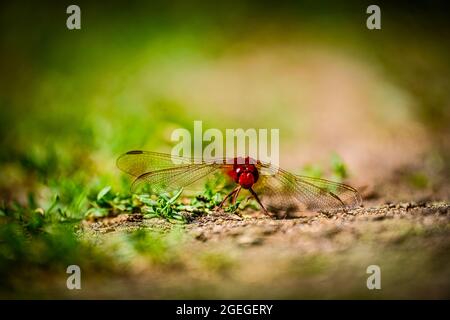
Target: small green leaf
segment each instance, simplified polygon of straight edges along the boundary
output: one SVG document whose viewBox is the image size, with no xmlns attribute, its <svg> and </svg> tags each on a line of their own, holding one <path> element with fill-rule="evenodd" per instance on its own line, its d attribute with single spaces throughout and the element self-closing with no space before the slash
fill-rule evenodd
<svg viewBox="0 0 450 320">
<path fill-rule="evenodd" d="M 105 187 L 98 193 L 97 197 L 97 201 L 99 201 L 107 194 L 108 194 L 111 189 L 111 186 L 107 186 Z"/>
<path fill-rule="evenodd" d="M 155 213 L 149 214 L 151 213 L 143 215 L 144 220 L 145 219 L 149 219 L 156 218 L 158 215 Z"/>
<path fill-rule="evenodd" d="M 157 201 L 154 200 L 148 197 L 150 196 L 147 195 L 139 195 L 138 197 L 139 201 L 148 206 L 153 206 L 157 205 Z"/>
<path fill-rule="evenodd" d="M 181 194 L 183 190 L 183 188 L 181 188 L 172 198 L 168 200 L 169 205 L 170 204 L 173 204 L 179 197 Z"/>
<path fill-rule="evenodd" d="M 108 214 L 108 209 L 104 208 L 98 208 L 92 207 L 94 208 L 90 208 L 86 213 L 86 216 L 91 217 L 97 217 L 95 218 L 102 217 L 106 217 Z"/>
<path fill-rule="evenodd" d="M 152 207 L 145 206 L 141 208 L 141 212 L 144 213 L 153 213 L 151 214 L 155 213 L 154 208 Z"/>
<path fill-rule="evenodd" d="M 347 178 L 348 177 L 348 173 L 347 166 L 339 155 L 335 153 L 333 153 L 331 157 L 331 164 L 333 173 L 336 178 L 341 181 Z"/>
<path fill-rule="evenodd" d="M 50 214 L 56 206 L 58 203 L 60 199 L 59 196 L 60 195 L 56 195 L 54 199 L 54 200 L 50 206 L 47 210 L 47 214 Z"/>
</svg>

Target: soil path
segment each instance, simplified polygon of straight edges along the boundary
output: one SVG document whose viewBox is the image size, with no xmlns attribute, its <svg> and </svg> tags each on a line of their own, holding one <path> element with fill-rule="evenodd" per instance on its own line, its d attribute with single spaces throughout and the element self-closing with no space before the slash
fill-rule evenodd
<svg viewBox="0 0 450 320">
<path fill-rule="evenodd" d="M 299 218 L 276 220 L 261 216 L 243 217 L 232 214 L 219 212 L 198 218 L 185 226 L 186 237 L 180 250 L 177 266 L 149 267 L 145 264 L 138 266 L 124 279 L 113 279 L 111 288 L 95 291 L 95 297 L 125 297 L 122 292 L 126 292 L 126 297 L 150 298 L 325 298 L 450 298 L 450 205 L 444 202 L 409 202 L 360 208 L 330 216 L 324 213 L 309 214 Z M 174 226 L 160 219 L 144 219 L 139 215 L 125 215 L 89 224 L 90 231 L 106 237 L 141 228 L 168 231 Z M 378 265 L 382 273 L 382 290 L 368 290 L 366 284 L 368 275 L 366 271 L 369 265 Z"/>
</svg>

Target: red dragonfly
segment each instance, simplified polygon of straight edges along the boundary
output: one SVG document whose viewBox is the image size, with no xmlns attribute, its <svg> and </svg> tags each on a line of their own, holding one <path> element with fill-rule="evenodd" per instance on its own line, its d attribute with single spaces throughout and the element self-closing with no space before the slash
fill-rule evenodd
<svg viewBox="0 0 450 320">
<path fill-rule="evenodd" d="M 242 189 L 248 190 L 261 207 L 265 214 L 269 214 L 267 209 L 275 212 L 286 209 L 286 213 L 301 210 L 311 210 L 316 211 L 342 209 L 350 209 L 361 205 L 361 198 L 357 190 L 348 185 L 317 178 L 295 175 L 275 166 L 248 157 L 244 158 L 201 160 L 190 158 L 179 157 L 167 154 L 139 150 L 126 152 L 117 159 L 117 166 L 125 172 L 135 177 L 132 187 L 133 192 L 143 185 L 149 184 L 155 193 L 175 191 L 193 184 L 198 181 L 215 173 L 222 173 L 229 177 L 237 186 L 225 197 L 219 207 L 223 205 L 228 198 L 234 203 Z"/>
</svg>

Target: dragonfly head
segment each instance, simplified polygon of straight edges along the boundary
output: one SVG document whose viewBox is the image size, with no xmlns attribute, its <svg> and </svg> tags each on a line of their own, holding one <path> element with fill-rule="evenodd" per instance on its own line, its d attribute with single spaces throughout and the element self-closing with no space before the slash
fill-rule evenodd
<svg viewBox="0 0 450 320">
<path fill-rule="evenodd" d="M 256 181 L 257 179 L 257 175 L 255 175 L 251 172 L 243 172 L 243 173 L 239 175 L 239 179 L 238 183 L 245 189 L 250 189 Z"/>
<path fill-rule="evenodd" d="M 255 165 L 256 161 L 249 157 L 244 158 L 236 158 L 233 165 L 233 168 L 230 170 L 229 175 L 233 180 L 234 182 L 239 184 L 245 189 L 251 188 L 253 184 L 257 181 L 259 177 L 259 173 Z"/>
</svg>

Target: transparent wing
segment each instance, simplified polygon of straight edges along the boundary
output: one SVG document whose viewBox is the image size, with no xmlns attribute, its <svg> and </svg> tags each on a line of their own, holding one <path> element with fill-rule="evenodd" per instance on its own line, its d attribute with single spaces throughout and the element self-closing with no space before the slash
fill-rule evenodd
<svg viewBox="0 0 450 320">
<path fill-rule="evenodd" d="M 117 160 L 117 164 L 118 168 L 127 173 L 133 176 L 138 177 L 147 172 L 170 168 L 179 165 L 186 165 L 194 163 L 193 159 L 180 157 L 174 157 L 168 154 L 159 153 L 146 151 L 134 150 L 136 151 L 130 151 L 120 156 Z"/>
<path fill-rule="evenodd" d="M 348 185 L 323 179 L 307 177 L 305 176 L 295 175 L 296 179 L 296 187 L 299 193 L 308 193 L 312 195 L 318 195 L 318 197 L 313 197 L 312 203 L 319 209 L 330 209 L 338 207 L 339 208 L 351 209 L 359 206 L 363 203 L 360 195 L 356 189 Z"/>
<path fill-rule="evenodd" d="M 200 161 L 197 164 L 194 158 L 186 158 L 174 156 L 167 154 L 145 151 L 135 150 L 137 151 L 130 151 L 120 156 L 117 161 L 117 165 L 120 169 L 136 178 L 132 185 L 132 191 L 135 192 L 145 185 L 149 185 L 151 191 L 157 193 L 174 191 L 191 185 L 205 177 L 219 170 L 227 167 L 222 160 L 208 163 Z"/>
<path fill-rule="evenodd" d="M 186 165 L 147 172 L 136 178 L 132 185 L 132 192 L 137 192 L 141 186 L 149 184 L 152 192 L 158 193 L 175 191 L 183 187 L 189 186 L 211 174 L 219 170 L 219 166 L 208 164 L 201 164 L 199 165 Z"/>
<path fill-rule="evenodd" d="M 262 175 L 253 188 L 261 196 L 263 204 L 270 210 L 276 211 L 281 209 L 296 210 L 311 210 L 316 211 L 325 210 L 348 209 L 359 206 L 362 202 L 359 193 L 353 188 L 344 184 L 321 179 L 295 175 L 279 168 L 271 175 Z"/>
</svg>

